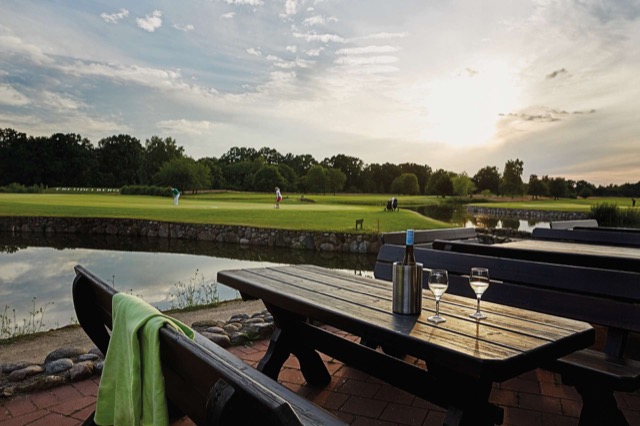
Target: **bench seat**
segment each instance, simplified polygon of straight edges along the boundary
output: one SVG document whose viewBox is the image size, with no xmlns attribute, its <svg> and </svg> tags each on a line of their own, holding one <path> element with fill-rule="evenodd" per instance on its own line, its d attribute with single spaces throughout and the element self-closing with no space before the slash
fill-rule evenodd
<svg viewBox="0 0 640 426">
<path fill-rule="evenodd" d="M 546 367 L 561 374 L 564 382 L 574 386 L 581 395 L 583 400 L 580 425 L 628 425 L 614 398 L 614 391 L 631 392 L 640 390 L 640 354 L 630 352 L 627 343 L 640 332 L 640 272 L 615 270 L 551 263 L 416 247 L 414 251 L 416 261 L 422 263 L 425 268 L 443 268 L 449 271 L 449 293 L 475 298 L 467 279 L 471 267 L 488 267 L 492 280 L 499 280 L 484 293 L 482 300 L 494 302 L 589 322 L 606 335 L 602 336 L 605 345 L 579 351 L 555 361 Z M 380 249 L 374 271 L 374 277 L 390 281 L 393 262 L 401 260 L 404 252 L 404 246 L 384 244 Z M 427 288 L 428 273 L 424 273 L 423 288 Z"/>
</svg>

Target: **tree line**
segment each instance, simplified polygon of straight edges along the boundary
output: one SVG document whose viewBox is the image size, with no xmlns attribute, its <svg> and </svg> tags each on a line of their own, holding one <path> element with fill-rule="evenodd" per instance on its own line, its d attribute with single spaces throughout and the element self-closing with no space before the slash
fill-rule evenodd
<svg viewBox="0 0 640 426">
<path fill-rule="evenodd" d="M 466 196 L 477 194 L 549 196 L 555 197 L 622 196 L 634 197 L 640 194 L 640 182 L 632 184 L 597 186 L 583 180 L 577 181 L 556 177 L 531 175 L 527 184 L 522 179 L 524 163 L 518 159 L 507 161 L 501 174 L 496 166 L 485 166 L 472 176 L 440 169 L 434 170 L 428 165 L 412 163 L 392 164 L 366 164 L 357 157 L 338 154 L 319 161 L 309 154 L 283 154 L 272 148 L 233 147 L 219 157 L 205 157 L 196 160 L 185 155 L 184 150 L 173 138 L 154 136 L 142 143 L 138 138 L 123 134 L 102 138 L 95 147 L 88 139 L 73 133 L 56 133 L 49 136 L 30 136 L 10 128 L 0 129 L 0 187 L 12 184 L 44 187 L 75 187 L 80 186 L 114 188 L 138 185 L 164 187 L 173 186 L 185 191 L 216 189 L 269 192 L 277 186 L 286 192 L 319 193 L 352 192 L 357 193 L 421 194 L 443 196 Z"/>
</svg>

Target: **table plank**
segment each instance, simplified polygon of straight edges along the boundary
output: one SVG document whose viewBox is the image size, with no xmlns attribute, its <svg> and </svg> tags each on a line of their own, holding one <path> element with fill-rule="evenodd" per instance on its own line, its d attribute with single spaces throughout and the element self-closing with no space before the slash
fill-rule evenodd
<svg viewBox="0 0 640 426">
<path fill-rule="evenodd" d="M 360 336 L 378 339 L 390 345 L 397 344 L 407 353 L 430 362 L 456 362 L 466 364 L 466 369 L 476 376 L 499 377 L 506 371 L 525 371 L 536 367 L 536 354 L 555 354 L 561 356 L 590 344 L 592 329 L 588 324 L 530 312 L 514 308 L 487 305 L 491 318 L 479 323 L 467 317 L 475 306 L 467 299 L 445 294 L 446 302 L 441 304 L 441 310 L 448 320 L 444 324 L 435 325 L 425 320 L 433 312 L 434 300 L 424 292 L 422 314 L 418 316 L 404 316 L 391 313 L 391 285 L 383 281 L 349 275 L 313 266 L 292 266 L 219 272 L 218 281 L 295 313 L 323 321 Z M 521 319 L 521 317 L 536 318 L 535 322 Z"/>
<path fill-rule="evenodd" d="M 567 253 L 577 253 L 581 254 L 614 257 L 618 257 L 634 259 L 640 259 L 640 249 L 631 247 L 612 246 L 592 244 L 587 244 L 553 241 L 528 239 L 502 243 L 500 245 L 506 247 L 534 250 Z"/>
</svg>

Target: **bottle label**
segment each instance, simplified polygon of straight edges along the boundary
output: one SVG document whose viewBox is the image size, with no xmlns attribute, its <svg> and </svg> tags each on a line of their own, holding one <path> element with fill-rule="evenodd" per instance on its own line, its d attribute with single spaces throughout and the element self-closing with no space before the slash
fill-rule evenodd
<svg viewBox="0 0 640 426">
<path fill-rule="evenodd" d="M 414 243 L 414 230 L 410 229 L 406 231 L 406 245 L 413 245 Z"/>
</svg>

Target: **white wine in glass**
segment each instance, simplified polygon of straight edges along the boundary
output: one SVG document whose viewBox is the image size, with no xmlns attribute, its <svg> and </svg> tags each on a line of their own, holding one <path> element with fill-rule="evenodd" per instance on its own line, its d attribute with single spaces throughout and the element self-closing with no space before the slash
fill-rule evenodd
<svg viewBox="0 0 640 426">
<path fill-rule="evenodd" d="M 469 277 L 469 282 L 472 289 L 476 295 L 477 299 L 477 307 L 476 312 L 470 315 L 470 317 L 478 320 L 488 318 L 485 314 L 480 311 L 480 303 L 482 295 L 486 291 L 489 286 L 490 280 L 489 276 L 489 272 L 487 268 L 474 267 L 471 269 L 471 273 Z"/>
<path fill-rule="evenodd" d="M 433 293 L 436 300 L 436 311 L 435 315 L 427 318 L 429 322 L 440 323 L 447 320 L 439 315 L 439 303 L 442 296 L 446 291 L 448 287 L 448 274 L 446 270 L 440 269 L 432 269 L 430 273 L 428 280 L 428 285 L 431 292 Z"/>
</svg>

